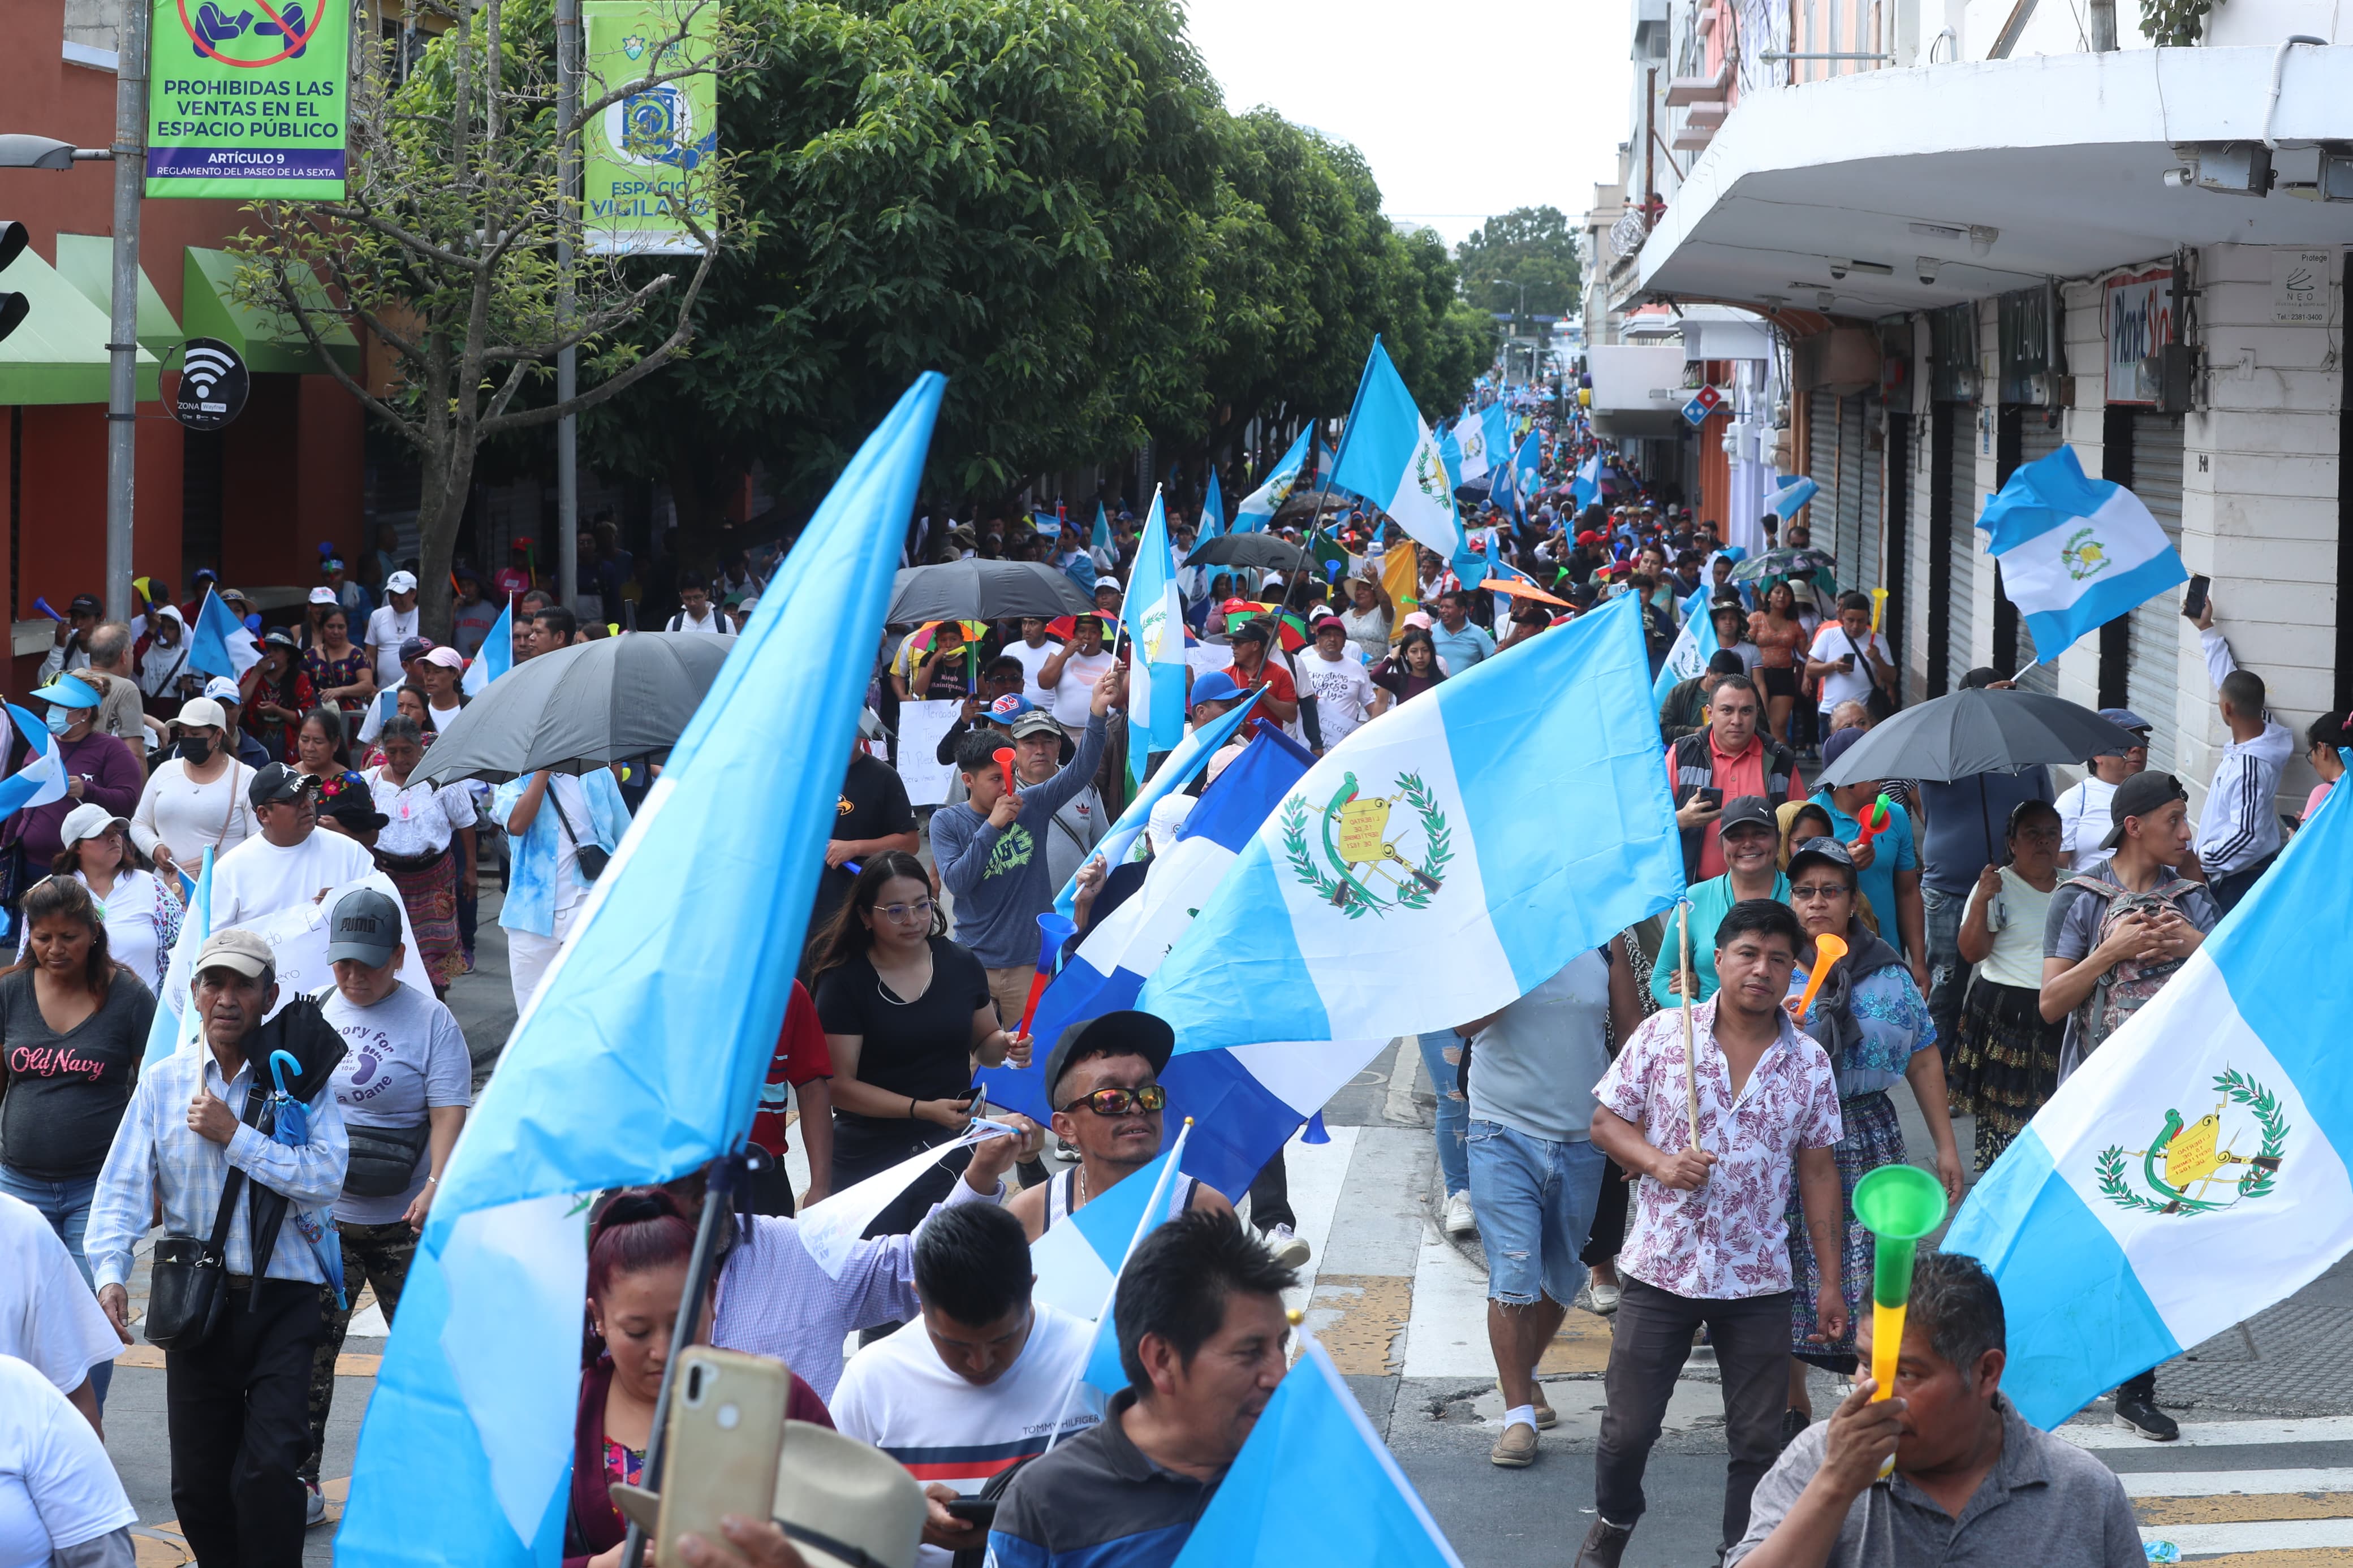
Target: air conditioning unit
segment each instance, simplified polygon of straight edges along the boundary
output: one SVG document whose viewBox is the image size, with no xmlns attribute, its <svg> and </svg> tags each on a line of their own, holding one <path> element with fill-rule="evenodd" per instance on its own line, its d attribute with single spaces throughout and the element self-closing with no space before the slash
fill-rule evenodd
<svg viewBox="0 0 2353 1568">
<path fill-rule="evenodd" d="M 2193 183 L 2200 189 L 2258 197 L 2268 195 L 2273 181 L 2272 151 L 2258 142 L 2201 145 L 2198 150 Z"/>
</svg>

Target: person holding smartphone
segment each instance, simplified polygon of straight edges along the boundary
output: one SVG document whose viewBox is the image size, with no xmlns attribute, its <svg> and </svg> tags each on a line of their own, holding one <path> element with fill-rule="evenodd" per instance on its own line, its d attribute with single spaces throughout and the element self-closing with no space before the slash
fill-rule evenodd
<svg viewBox="0 0 2353 1568">
<path fill-rule="evenodd" d="M 1728 869 L 1721 839 L 1724 803 L 1747 796 L 1760 796 L 1771 806 L 1805 799 L 1805 788 L 1793 753 L 1762 731 L 1763 696 L 1746 675 L 1725 674 L 1710 694 L 1707 726 L 1672 742 L 1665 757 L 1682 837 L 1687 881 L 1722 877 Z"/>
<path fill-rule="evenodd" d="M 852 885 L 848 900 L 811 945 L 816 1002 L 832 1063 L 835 1131 L 830 1189 L 836 1193 L 961 1134 L 971 1121 L 974 1098 L 969 1087 L 974 1065 L 1029 1064 L 1029 1041 L 1001 1027 L 981 960 L 946 936 L 946 919 L 923 866 L 914 856 L 893 849 L 868 859 Z M 950 1155 L 881 1211 L 863 1233 L 870 1237 L 909 1232 L 933 1205 L 944 1199 L 969 1155 Z"/>
<path fill-rule="evenodd" d="M 1834 732 L 1829 715 L 1843 701 L 1868 701 L 1875 689 L 1892 701 L 1895 684 L 1895 673 L 1886 638 L 1870 627 L 1872 603 L 1866 595 L 1852 592 L 1840 596 L 1836 620 L 1823 624 L 1814 636 L 1806 661 L 1806 675 L 1820 679 L 1820 706 L 1823 735 Z"/>
</svg>

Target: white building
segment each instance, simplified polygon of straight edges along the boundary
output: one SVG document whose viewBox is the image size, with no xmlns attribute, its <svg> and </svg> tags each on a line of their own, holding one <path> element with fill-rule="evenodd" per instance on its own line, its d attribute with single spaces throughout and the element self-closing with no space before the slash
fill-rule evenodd
<svg viewBox="0 0 2353 1568">
<path fill-rule="evenodd" d="M 1821 487 L 1810 518 L 1846 583 L 1884 587 L 1908 700 L 1941 694 L 1981 664 L 2091 706 L 2127 705 L 2153 724 L 2151 765 L 2178 773 L 2197 804 L 2224 741 L 2197 638 L 2168 595 L 2040 665 L 1973 521 L 2014 467 L 2071 442 L 2088 472 L 2128 484 L 2175 534 L 2189 570 L 2211 577 L 2220 625 L 2292 727 L 2353 704 L 2353 613 L 2337 590 L 2353 541 L 2353 472 L 2344 462 L 2348 401 L 2343 336 L 2348 246 L 2353 242 L 2353 18 L 2316 0 L 2230 0 L 2212 8 L 2194 46 L 2150 47 L 2128 6 L 2120 40 L 2105 7 L 2003 0 L 1637 0 L 1634 138 L 1651 156 L 1629 159 L 1618 247 L 1599 261 L 1588 331 L 1597 343 L 1648 303 L 1708 301 L 1755 309 L 1777 330 L 1773 430 L 1783 472 L 1809 472 Z M 2299 760 L 2284 782 L 2282 809 L 2296 811 L 2314 781 Z"/>
</svg>

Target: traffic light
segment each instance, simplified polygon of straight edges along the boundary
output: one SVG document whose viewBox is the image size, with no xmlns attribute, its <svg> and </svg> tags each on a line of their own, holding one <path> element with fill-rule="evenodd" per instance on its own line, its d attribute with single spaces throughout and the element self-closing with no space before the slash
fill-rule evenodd
<svg viewBox="0 0 2353 1568">
<path fill-rule="evenodd" d="M 28 232 L 20 221 L 0 219 L 0 273 L 4 273 L 28 244 Z M 21 292 L 0 290 L 0 340 L 5 340 L 29 314 L 29 300 Z"/>
</svg>

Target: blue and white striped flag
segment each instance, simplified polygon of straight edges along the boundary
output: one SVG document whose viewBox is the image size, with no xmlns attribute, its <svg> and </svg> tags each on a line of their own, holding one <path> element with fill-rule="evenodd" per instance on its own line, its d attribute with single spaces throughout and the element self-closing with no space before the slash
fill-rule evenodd
<svg viewBox="0 0 2353 1568">
<path fill-rule="evenodd" d="M 199 610 L 196 625 L 191 631 L 187 661 L 191 668 L 208 674 L 239 679 L 261 659 L 259 645 L 253 633 L 221 601 L 216 590 L 208 587 Z"/>
<path fill-rule="evenodd" d="M 1686 605 L 1687 611 L 1680 634 L 1672 646 L 1651 689 L 1654 714 L 1676 683 L 1703 674 L 1710 658 L 1721 647 L 1712 615 L 1704 613 L 1705 588 L 1694 596 L 1702 602 L 1698 609 Z"/>
<path fill-rule="evenodd" d="M 512 621 L 514 602 L 510 598 L 491 627 L 482 644 L 461 675 L 460 688 L 470 699 L 480 696 L 490 683 L 511 669 L 512 662 Z"/>
<path fill-rule="evenodd" d="M 1601 497 L 1603 458 L 1597 449 L 1576 472 L 1571 482 L 1572 499 L 1577 509 L 1580 511 L 1585 508 L 1599 501 Z"/>
<path fill-rule="evenodd" d="M 1137 1005 L 1175 1026 L 1180 1053 L 1273 1039 L 1351 1039 L 1446 1028 L 1516 1001 L 1580 952 L 1672 902 L 1684 889 L 1638 607 L 1626 598 L 1511 649 L 1358 729 L 1310 770 L 1261 827 L 1142 993 Z M 1575 803 L 1576 830 L 1561 830 L 1562 802 Z"/>
<path fill-rule="evenodd" d="M 2063 445 L 2053 454 L 2019 467 L 1982 511 L 1976 525 L 1989 533 L 1989 552 L 2000 563 L 2003 591 L 2023 615 L 2040 662 L 2050 662 L 2080 637 L 2187 580 L 2189 573 L 2159 524 L 2138 497 L 2119 484 L 2087 478 L 2072 446 Z"/>
<path fill-rule="evenodd" d="M 1192 730 L 1145 784 L 1097 844 L 1095 855 L 1114 867 L 1129 858 L 1136 838 L 1145 831 L 1152 806 L 1170 793 L 1185 788 L 1250 716 L 1262 688 L 1208 725 Z M 1062 916 L 1071 916 L 1075 909 L 1076 873 L 1057 894 L 1055 908 Z"/>
<path fill-rule="evenodd" d="M 1243 499 L 1229 531 L 1238 533 L 1264 531 L 1295 488 L 1308 462 L 1314 433 L 1313 424 L 1303 428 L 1259 488 Z"/>
<path fill-rule="evenodd" d="M 1484 423 L 1477 410 L 1467 410 L 1458 417 L 1442 440 L 1441 448 L 1447 459 L 1450 472 L 1458 486 L 1484 477 L 1491 467 Z"/>
<path fill-rule="evenodd" d="M 1077 1209 L 1066 1222 L 1050 1226 L 1032 1247 L 1034 1299 L 1097 1325 L 1092 1347 L 1073 1399 L 1092 1388 L 1096 1406 L 1128 1384 L 1120 1365 L 1113 1317 L 1116 1279 L 1138 1242 L 1166 1220 L 1190 1127 L 1179 1126 L 1169 1150 Z"/>
<path fill-rule="evenodd" d="M 1808 476 L 1778 476 L 1778 488 L 1766 497 L 1767 507 L 1786 521 L 1807 504 L 1819 491 L 1820 486 Z"/>
<path fill-rule="evenodd" d="M 1155 490 L 1121 606 L 1120 626 L 1131 640 L 1132 652 L 1129 665 L 1127 768 L 1131 779 L 1141 785 L 1152 753 L 1175 752 L 1185 737 L 1187 681 L 1182 608 L 1162 495 Z"/>
<path fill-rule="evenodd" d="M 2338 1026 L 2353 1006 L 2353 902 L 2343 870 L 2353 855 L 2353 814 L 2320 810 L 2253 889 L 2152 997 L 2085 1059 L 1969 1194 L 1941 1247 L 1978 1258 L 2000 1282 L 2007 1322 L 2008 1363 L 2001 1388 L 2037 1426 L 2054 1427 L 2097 1394 L 2288 1298 L 2353 1248 L 2353 1090 Z"/>
<path fill-rule="evenodd" d="M 1222 534 L 1226 530 L 1224 506 L 1218 475 L 1213 463 L 1208 477 L 1199 522 L 1196 535 L 1196 544 Z"/>
<path fill-rule="evenodd" d="M 1377 504 L 1410 537 L 1451 563 L 1461 552 L 1463 535 L 1440 447 L 1379 340 L 1376 335 L 1334 465 L 1333 482 Z"/>
</svg>

